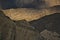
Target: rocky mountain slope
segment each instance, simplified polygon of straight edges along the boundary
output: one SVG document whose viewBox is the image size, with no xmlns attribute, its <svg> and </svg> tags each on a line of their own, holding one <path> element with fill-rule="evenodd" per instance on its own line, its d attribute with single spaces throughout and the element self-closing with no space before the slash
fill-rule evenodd
<svg viewBox="0 0 60 40">
<path fill-rule="evenodd" d="M 44 30 L 43 27 L 44 28 L 50 31 L 59 33 L 60 35 L 60 30 L 59 32 L 60 28 L 60 20 L 59 16 L 60 18 L 60 13 L 56 13 L 54 14 L 45 16 L 37 20 L 31 21 L 30 24 L 36 28 L 37 28 L 40 32 L 42 28 L 42 30 Z M 41 28 L 41 29 L 40 29 L 40 28 Z"/>
<path fill-rule="evenodd" d="M 51 32 L 52 30 L 50 30 L 52 28 L 52 26 L 49 26 L 50 24 L 48 24 L 49 27 L 46 27 L 47 29 L 46 31 L 45 29 L 41 30 L 41 32 L 39 31 L 39 29 L 35 28 L 36 27 L 32 25 L 27 21 L 25 20 L 14 21 L 9 18 L 9 17 L 6 16 L 2 11 L 0 11 L 0 27 L 1 29 L 0 29 L 0 32 L 1 32 L 1 37 L 0 38 L 1 38 L 1 40 L 60 40 L 60 34 L 58 34 L 59 30 L 58 30 L 58 32 L 55 30 L 57 33 L 54 32 Z M 55 16 L 59 18 L 59 16 Z M 43 27 L 39 28 L 42 29 Z M 57 26 L 59 28 L 59 26 Z M 36 21 L 35 22 L 37 23 Z M 59 15 L 57 14 L 57 15 Z M 48 17 L 48 18 L 50 18 Z M 37 26 L 38 27 L 38 25 Z M 53 28 L 54 29 L 54 27 Z M 54 14 L 55 15 L 55 14 Z M 45 19 L 45 18 L 44 19 Z M 42 20 L 42 19 L 41 19 Z M 57 20 L 57 19 L 56 19 Z M 52 21 L 52 20 L 51 20 Z M 34 23 L 33 23 L 34 24 Z M 54 23 L 53 23 L 54 24 Z M 60 24 L 60 23 L 59 24 Z M 57 25 L 57 24 L 56 24 Z M 45 27 L 45 26 L 44 26 Z M 50 28 L 50 29 L 49 29 Z M 53 30 L 54 31 L 54 30 Z M 47 35 L 47 36 L 46 36 Z"/>
<path fill-rule="evenodd" d="M 24 21 L 25 20 L 20 21 L 20 25 L 18 22 L 19 25 L 18 26 L 16 21 L 16 24 L 14 20 L 13 22 L 9 17 L 5 16 L 3 12 L 1 10 L 0 13 L 0 26 L 1 30 L 0 28 L 1 35 L 0 33 L 1 37 L 0 36 L 1 40 L 40 40 L 41 39 L 40 34 L 39 32 L 32 28 L 31 27 L 28 22 Z M 31 29 L 32 29 L 32 30 L 31 31 Z"/>
<path fill-rule="evenodd" d="M 55 5 L 57 6 L 50 7 L 45 9 L 39 10 L 26 8 L 20 8 L 12 9 L 2 10 L 5 14 L 5 15 L 9 17 L 13 20 L 17 20 L 15 21 L 20 20 L 26 19 L 24 20 L 30 21 L 38 19 L 44 16 L 56 13 L 60 13 L 60 5 Z"/>
<path fill-rule="evenodd" d="M 2 13 L 4 12 L 0 10 L 0 36 L 1 40 L 10 40 L 11 39 L 12 40 L 14 37 L 16 27 L 15 23 L 8 17 L 4 15 L 6 14 Z M 11 38 L 11 36 L 12 36 L 12 37 Z"/>
<path fill-rule="evenodd" d="M 60 27 L 60 17 L 59 19 L 60 15 L 60 0 L 37 0 L 39 1 L 35 0 L 29 0 L 31 1 L 25 0 L 27 1 L 23 0 L 15 0 L 16 4 L 13 3 L 14 1 L 11 3 L 11 0 L 10 2 L 7 0 L 3 1 L 5 0 L 3 0 L 2 4 L 3 2 L 3 6 L 1 3 L 2 0 L 0 0 L 0 4 L 1 6 L 0 7 L 4 8 L 2 10 L 1 12 L 0 10 L 0 32 L 1 34 L 0 39 L 3 40 L 60 40 L 60 31 L 59 31 L 60 29 L 59 25 Z M 21 7 L 19 8 L 14 8 L 14 6 L 17 7 Z M 31 6 L 33 7 L 29 8 L 31 4 Z M 3 10 L 4 9 L 7 8 L 9 9 Z M 36 9 L 34 9 L 35 6 Z M 41 8 L 43 9 L 38 9 Z M 24 8 L 21 8 L 22 7 Z"/>
</svg>

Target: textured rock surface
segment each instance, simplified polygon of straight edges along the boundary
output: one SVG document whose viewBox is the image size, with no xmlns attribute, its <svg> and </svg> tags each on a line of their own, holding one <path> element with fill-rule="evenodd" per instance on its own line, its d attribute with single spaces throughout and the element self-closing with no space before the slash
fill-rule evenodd
<svg viewBox="0 0 60 40">
<path fill-rule="evenodd" d="M 60 40 L 60 34 L 57 33 L 60 33 L 59 30 L 60 28 L 59 28 L 60 21 L 59 21 L 60 20 L 59 17 L 60 17 L 60 14 L 59 13 L 55 13 L 56 14 L 48 15 L 48 16 L 45 16 L 40 19 L 40 20 L 38 20 L 39 24 L 44 24 L 43 26 L 41 26 L 41 28 L 39 28 L 38 24 L 36 27 L 38 27 L 39 29 L 34 28 L 35 26 L 30 25 L 29 22 L 27 22 L 26 20 L 13 21 L 9 17 L 5 16 L 2 11 L 0 11 L 0 23 L 1 24 L 0 27 L 3 27 L 0 30 L 1 33 L 2 33 L 2 40 Z M 44 29 L 39 33 L 39 30 L 45 27 L 47 30 Z M 36 21 L 34 21 L 35 23 L 38 23 Z M 53 25 L 50 24 L 51 21 Z M 33 22 L 31 24 L 34 24 L 35 25 Z M 56 25 L 55 27 L 54 25 Z M 50 17 L 52 17 L 50 18 Z M 54 19 L 56 19 L 54 20 Z M 47 22 L 47 24 L 46 23 Z M 44 25 L 46 25 L 44 26 Z M 15 28 L 17 28 L 15 29 Z M 55 29 L 55 28 L 57 28 Z M 52 19 L 51 18 L 52 18 Z M 44 20 L 45 19 L 45 20 Z M 51 20 L 50 20 L 51 19 Z M 58 19 L 59 19 L 59 20 Z M 56 21 L 57 20 L 57 21 Z M 59 21 L 59 22 L 58 21 Z M 56 24 L 57 23 L 57 24 Z M 59 24 L 58 23 L 59 23 Z M 47 25 L 48 24 L 48 25 Z M 58 30 L 57 30 L 58 29 Z"/>
<path fill-rule="evenodd" d="M 20 20 L 18 21 L 13 21 L 15 22 L 17 26 L 29 29 L 33 30 L 37 30 L 32 26 L 31 26 L 29 22 L 25 20 Z"/>
<path fill-rule="evenodd" d="M 2 37 L 0 38 L 3 40 L 60 40 L 60 30 L 59 32 L 60 28 L 59 25 L 60 27 L 60 17 L 59 19 L 60 15 L 60 1 L 58 0 L 44 0 L 44 2 L 44 3 L 47 3 L 45 4 L 44 5 L 43 2 L 42 2 L 43 0 L 42 1 L 40 2 L 40 0 L 36 1 L 38 0 L 32 0 L 28 1 L 28 0 L 27 1 L 23 0 L 18 0 L 15 2 L 21 2 L 21 6 L 24 7 L 22 6 L 26 7 L 28 8 L 22 8 L 10 9 L 8 9 L 0 11 L 0 32 Z M 10 3 L 10 2 L 6 0 L 7 1 L 3 1 L 4 3 L 2 4 L 6 3 L 6 5 L 3 5 L 3 8 L 7 8 L 8 6 L 8 8 L 12 7 L 13 3 L 11 6 Z M 31 5 L 28 3 L 33 3 L 31 4 L 33 7 L 42 8 L 44 9 L 39 10 L 35 9 L 31 9 L 27 7 L 30 7 L 29 5 Z M 17 3 L 18 5 L 18 7 L 20 7 L 19 3 Z M 31 21 L 29 25 L 29 22 L 26 21 Z M 54 13 L 55 16 L 53 16 Z M 13 19 L 14 21 L 15 22 L 12 21 Z M 41 4 L 38 4 L 40 3 L 41 3 Z M 16 26 L 16 30 L 15 28 Z M 43 5 L 40 5 L 42 4 Z M 46 16 L 47 15 L 49 16 Z M 35 20 L 37 21 L 34 21 Z M 48 30 L 45 30 L 46 29 Z"/>
<path fill-rule="evenodd" d="M 58 13 L 60 13 L 60 5 L 57 5 L 46 9 L 38 10 L 25 8 L 21 8 L 13 9 L 3 10 L 3 12 L 13 20 L 21 20 L 26 19 L 24 20 L 30 21 L 35 20 L 47 15 L 53 14 L 57 12 Z"/>
<path fill-rule="evenodd" d="M 9 18 L 8 17 L 4 15 L 2 11 L 0 11 L 0 25 L 1 29 L 0 29 L 2 37 L 1 35 L 0 39 L 1 37 L 1 40 L 40 40 L 41 39 L 40 34 L 38 31 L 36 31 L 32 28 L 31 27 L 28 22 L 28 24 L 27 25 L 27 21 L 22 21 L 24 20 L 20 21 L 20 25 L 19 26 Z"/>
<path fill-rule="evenodd" d="M 45 29 L 42 31 L 39 34 L 38 29 L 37 30 L 36 29 L 34 30 L 34 29 L 31 30 L 30 28 L 30 26 L 28 22 L 26 22 L 25 20 L 15 21 L 16 25 L 18 25 L 17 30 L 16 30 L 16 40 L 60 40 L 60 37 L 59 36 L 60 36 L 60 34 L 57 33 L 57 32 L 52 32 L 52 31 L 49 31 Z M 43 28 L 42 26 L 40 29 Z M 27 26 L 27 23 L 29 26 Z M 21 23 L 23 23 L 21 24 Z M 25 24 L 23 25 L 23 24 Z M 19 25 L 18 24 L 19 24 Z M 24 26 L 25 25 L 25 26 Z M 22 27 L 21 26 L 22 26 Z M 24 27 L 24 28 L 23 28 Z M 19 35 L 20 35 L 20 36 Z M 36 39 L 35 39 L 36 38 Z"/>
<path fill-rule="evenodd" d="M 60 34 L 56 33 L 57 32 L 53 32 L 46 30 L 45 30 L 40 33 L 43 38 L 44 36 L 44 40 L 60 40 L 60 36 L 59 38 Z"/>
<path fill-rule="evenodd" d="M 26 20 L 22 20 L 18 21 L 14 21 L 18 27 L 16 27 L 16 33 L 15 37 L 16 35 L 15 40 L 40 40 L 41 38 L 40 33 L 38 32 L 39 31 L 34 28 L 33 29 L 33 25 L 32 27 Z"/>
<path fill-rule="evenodd" d="M 15 28 L 16 26 L 12 20 L 6 16 L 5 15 L 1 10 L 0 13 L 0 25 L 1 29 L 0 27 L 1 35 L 1 40 L 13 40 L 15 32 L 14 34 L 15 31 Z M 11 38 L 11 36 L 12 36 L 12 37 Z"/>
<path fill-rule="evenodd" d="M 59 33 L 60 35 L 60 30 L 59 32 L 60 28 L 60 20 L 59 16 L 60 18 L 60 13 L 56 13 L 54 14 L 45 16 L 37 20 L 31 21 L 30 24 L 35 27 L 36 27 L 40 32 L 42 28 L 44 28 L 50 31 Z M 40 30 L 40 28 L 41 28 L 41 29 Z"/>
<path fill-rule="evenodd" d="M 34 31 L 34 29 L 26 28 L 28 27 L 23 28 L 23 26 L 21 27 L 16 27 L 16 33 L 15 37 L 16 35 L 15 40 L 40 40 L 41 39 L 40 34 L 38 31 Z"/>
<path fill-rule="evenodd" d="M 18 22 L 19 25 L 18 25 L 9 18 L 6 16 L 4 14 L 1 10 L 0 12 L 0 24 L 1 30 L 0 28 L 1 33 L 2 37 L 1 35 L 1 40 L 15 40 L 13 39 L 18 40 L 40 40 L 41 38 L 40 37 L 40 33 L 37 31 L 36 31 L 32 28 L 31 27 L 28 22 L 27 24 L 27 21 L 22 21 L 24 20 L 20 21 L 20 25 Z M 15 28 L 16 28 L 16 29 L 15 30 Z"/>
</svg>

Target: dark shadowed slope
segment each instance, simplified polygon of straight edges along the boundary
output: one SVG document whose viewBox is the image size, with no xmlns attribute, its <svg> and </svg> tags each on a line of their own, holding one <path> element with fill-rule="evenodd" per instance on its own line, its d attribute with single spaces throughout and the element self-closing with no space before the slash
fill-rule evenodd
<svg viewBox="0 0 60 40">
<path fill-rule="evenodd" d="M 37 20 L 32 21 L 29 23 L 37 29 L 37 30 L 41 31 L 45 29 L 50 30 L 48 31 L 53 31 L 59 33 L 60 33 L 60 13 L 56 13 L 54 14 L 48 15 L 41 18 Z"/>
<path fill-rule="evenodd" d="M 14 39 L 15 29 L 16 25 L 15 24 L 11 19 L 6 16 L 5 15 L 0 9 L 0 25 L 1 29 L 0 29 L 2 34 L 1 35 L 1 39 L 4 40 L 13 40 Z"/>
<path fill-rule="evenodd" d="M 60 5 L 57 5 L 53 6 L 47 9 L 51 9 L 49 10 L 53 11 L 57 13 L 60 13 Z"/>
<path fill-rule="evenodd" d="M 0 0 L 0 5 L 1 9 L 5 9 L 16 8 L 33 8 L 40 9 L 48 7 L 47 2 L 44 1 L 46 0 Z"/>
<path fill-rule="evenodd" d="M 56 5 L 54 6 L 49 8 L 53 9 L 51 8 L 55 9 L 59 9 L 60 11 L 60 5 Z"/>
<path fill-rule="evenodd" d="M 26 20 L 21 20 L 17 21 L 14 21 L 18 27 L 16 27 L 16 36 L 15 40 L 38 40 L 43 39 L 39 36 L 41 36 L 39 32 L 34 29 L 33 28 Z"/>
<path fill-rule="evenodd" d="M 22 20 L 20 21 L 20 24 L 19 21 L 18 22 L 17 25 L 15 24 L 15 22 L 12 21 L 10 18 L 6 17 L 2 11 L 0 11 L 0 27 L 1 27 L 1 40 L 40 40 L 42 38 L 40 37 L 40 33 L 36 31 L 30 30 L 30 28 L 29 27 L 32 27 L 29 25 L 29 23 L 27 23 L 27 21 L 24 21 Z M 18 26 L 18 24 L 20 25 Z M 16 26 L 17 26 L 17 27 Z M 16 29 L 15 29 L 16 28 Z"/>
<path fill-rule="evenodd" d="M 20 27 L 28 29 L 32 31 L 39 31 L 37 30 L 32 26 L 31 26 L 29 22 L 25 20 L 20 20 L 18 21 L 14 21 L 17 26 Z"/>
</svg>

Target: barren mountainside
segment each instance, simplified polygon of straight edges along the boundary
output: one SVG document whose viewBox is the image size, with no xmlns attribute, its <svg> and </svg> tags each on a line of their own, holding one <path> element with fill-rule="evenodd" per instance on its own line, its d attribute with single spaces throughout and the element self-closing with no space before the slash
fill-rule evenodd
<svg viewBox="0 0 60 40">
<path fill-rule="evenodd" d="M 60 30 L 59 32 L 60 28 L 60 17 L 59 19 L 60 15 L 60 0 L 0 0 L 0 40 L 60 40 Z"/>
<path fill-rule="evenodd" d="M 9 17 L 13 20 L 17 20 L 15 21 L 19 20 L 23 20 L 24 19 L 28 21 L 35 20 L 40 18 L 44 16 L 56 13 L 60 13 L 60 5 L 58 5 L 45 9 L 39 10 L 35 9 L 23 8 L 10 9 L 2 10 L 5 14 L 5 15 Z"/>
</svg>

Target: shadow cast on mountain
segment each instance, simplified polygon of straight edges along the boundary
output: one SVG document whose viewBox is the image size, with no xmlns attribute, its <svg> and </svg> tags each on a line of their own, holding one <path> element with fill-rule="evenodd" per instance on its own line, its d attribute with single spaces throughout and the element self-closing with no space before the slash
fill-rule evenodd
<svg viewBox="0 0 60 40">
<path fill-rule="evenodd" d="M 46 29 L 50 31 L 60 33 L 60 13 L 56 13 L 54 14 L 48 15 L 36 20 L 34 20 L 30 22 L 29 23 L 33 26 L 40 32 L 45 29 Z"/>
<path fill-rule="evenodd" d="M 7 40 L 12 39 L 10 40 L 14 39 L 14 35 L 12 34 L 15 34 L 16 26 L 14 22 L 8 17 L 4 14 L 4 12 L 0 10 L 0 28 L 1 36 L 1 40 Z"/>
</svg>

